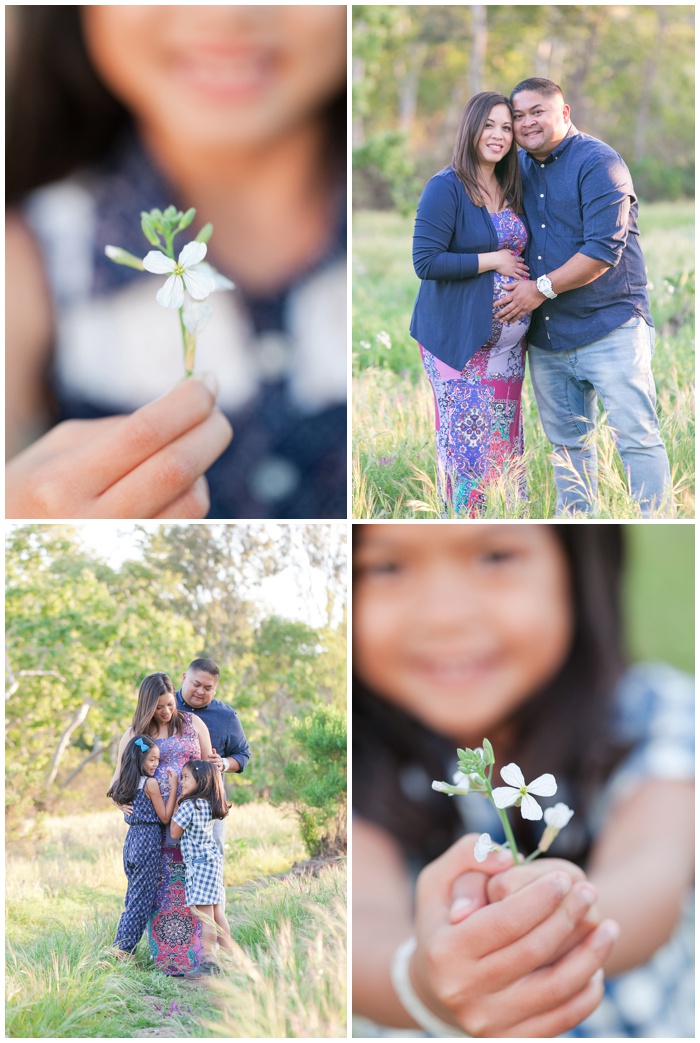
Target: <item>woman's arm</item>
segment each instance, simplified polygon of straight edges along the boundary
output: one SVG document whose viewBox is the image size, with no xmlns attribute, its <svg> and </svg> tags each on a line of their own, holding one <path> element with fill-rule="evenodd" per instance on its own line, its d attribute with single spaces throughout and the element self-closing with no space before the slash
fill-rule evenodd
<svg viewBox="0 0 700 1043">
<path fill-rule="evenodd" d="M 157 781 L 153 778 L 149 778 L 145 784 L 146 791 L 153 804 L 155 811 L 163 824 L 168 824 L 173 814 L 177 797 L 177 790 L 178 776 L 174 769 L 170 767 L 167 770 L 169 775 L 170 789 L 167 804 L 164 804 Z"/>
<path fill-rule="evenodd" d="M 198 736 L 200 744 L 201 759 L 206 760 L 212 755 L 212 748 L 210 735 L 208 729 L 202 720 L 194 714 L 192 714 L 192 723 Z"/>
</svg>

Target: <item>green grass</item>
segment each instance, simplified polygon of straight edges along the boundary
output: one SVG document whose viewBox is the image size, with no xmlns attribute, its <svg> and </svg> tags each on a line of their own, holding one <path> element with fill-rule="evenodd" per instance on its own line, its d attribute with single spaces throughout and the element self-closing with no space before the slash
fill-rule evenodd
<svg viewBox="0 0 700 1043">
<path fill-rule="evenodd" d="M 353 480 L 353 516 L 361 518 L 438 518 L 440 511 L 435 465 L 433 400 L 416 345 L 407 331 L 418 284 L 411 263 L 412 219 L 392 212 L 358 212 L 353 218 L 353 421 L 354 443 Z M 640 226 L 649 275 L 651 306 L 656 325 L 655 374 L 661 430 L 670 457 L 677 517 L 694 517 L 694 245 L 693 204 L 682 202 L 643 205 Z M 527 507 L 530 518 L 554 517 L 555 493 L 549 456 L 551 451 L 540 425 L 528 379 L 522 392 L 526 450 L 525 460 L 530 494 Z M 639 509 L 629 495 L 622 469 L 609 433 L 602 420 L 594 436 L 599 452 L 600 493 L 599 518 L 639 518 Z M 522 509 L 506 479 L 490 493 L 486 517 L 519 517 Z"/>
<path fill-rule="evenodd" d="M 314 1036 L 333 1038 L 345 1035 L 345 918 L 346 876 L 344 863 L 325 866 L 317 877 L 279 876 L 305 855 L 292 812 L 260 803 L 234 807 L 229 818 L 225 876 L 227 887 L 227 915 L 240 951 L 219 980 L 207 979 L 205 984 L 166 977 L 153 969 L 145 938 L 139 944 L 134 962 L 118 961 L 110 951 L 125 891 L 121 854 L 125 826 L 115 811 L 65 816 L 46 816 L 31 837 L 8 849 L 6 863 L 7 1035 L 13 1038 L 170 1036 L 175 1037 L 237 1037 Z"/>
</svg>

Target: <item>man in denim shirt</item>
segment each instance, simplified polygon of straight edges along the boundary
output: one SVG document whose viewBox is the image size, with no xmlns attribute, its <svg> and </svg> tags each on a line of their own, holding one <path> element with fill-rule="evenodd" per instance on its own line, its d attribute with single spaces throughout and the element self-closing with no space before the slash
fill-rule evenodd
<svg viewBox="0 0 700 1043">
<path fill-rule="evenodd" d="M 637 201 L 628 169 L 620 156 L 600 140 L 576 131 L 560 88 L 550 80 L 534 78 L 521 82 L 512 92 L 515 138 L 520 148 L 524 206 L 530 232 L 528 262 L 532 279 L 519 282 L 496 306 L 500 320 L 512 322 L 527 311 L 533 312 L 528 341 L 531 377 L 544 429 L 554 449 L 558 515 L 593 511 L 597 494 L 597 462 L 595 446 L 586 441 L 594 427 L 599 396 L 612 429 L 632 493 L 645 515 L 655 509 L 670 508 L 671 485 L 668 458 L 658 429 L 654 383 L 651 368 L 655 334 L 646 289 L 646 269 L 638 238 Z"/>
</svg>

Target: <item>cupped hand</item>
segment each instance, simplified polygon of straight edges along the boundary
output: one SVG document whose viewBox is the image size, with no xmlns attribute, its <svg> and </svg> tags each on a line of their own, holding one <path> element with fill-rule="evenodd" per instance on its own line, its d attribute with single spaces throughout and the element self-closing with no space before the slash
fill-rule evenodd
<svg viewBox="0 0 700 1043">
<path fill-rule="evenodd" d="M 464 837 L 420 874 L 416 898 L 416 949 L 410 963 L 411 980 L 418 995 L 436 1015 L 474 1036 L 519 1037 L 524 1038 L 556 1036 L 576 1026 L 596 1008 L 603 996 L 602 966 L 614 943 L 618 925 L 607 920 L 560 958 L 556 958 L 591 907 L 591 885 L 573 878 L 574 874 L 559 868 L 536 876 L 492 904 L 482 904 L 508 864 L 494 854 L 479 865 L 472 856 L 476 835 Z M 511 874 L 524 867 L 511 867 Z"/>
<path fill-rule="evenodd" d="M 527 279 L 529 276 L 529 269 L 522 258 L 508 249 L 497 250 L 497 262 L 494 270 L 500 274 L 506 277 L 521 279 Z"/>
<path fill-rule="evenodd" d="M 6 464 L 6 518 L 200 518 L 206 515 L 210 501 L 204 473 L 229 445 L 233 434 L 229 421 L 215 406 L 217 387 L 214 377 L 188 378 L 164 396 L 129 415 L 61 423 Z"/>
</svg>

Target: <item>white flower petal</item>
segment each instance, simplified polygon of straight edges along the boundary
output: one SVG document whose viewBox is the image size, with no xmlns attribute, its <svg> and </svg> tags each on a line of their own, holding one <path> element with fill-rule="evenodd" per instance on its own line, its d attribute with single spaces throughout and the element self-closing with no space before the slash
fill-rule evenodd
<svg viewBox="0 0 700 1043">
<path fill-rule="evenodd" d="M 543 817 L 542 809 L 535 799 L 528 794 L 526 794 L 523 798 L 521 805 L 521 811 L 523 818 L 534 821 L 539 820 Z"/>
<path fill-rule="evenodd" d="M 474 849 L 474 857 L 477 862 L 481 862 L 485 861 L 492 848 L 492 841 L 490 836 L 488 833 L 484 833 L 479 836 Z"/>
<path fill-rule="evenodd" d="M 164 307 L 178 308 L 183 305 L 184 297 L 184 290 L 182 280 L 179 276 L 172 275 L 166 282 L 156 295 L 156 301 Z"/>
<path fill-rule="evenodd" d="M 556 793 L 557 789 L 557 784 L 553 775 L 549 774 L 543 774 L 528 784 L 527 788 L 529 792 L 542 796 L 550 796 Z"/>
<path fill-rule="evenodd" d="M 502 809 L 514 805 L 521 795 L 520 790 L 509 787 L 498 787 L 492 791 L 493 801 L 497 808 Z"/>
<path fill-rule="evenodd" d="M 516 764 L 512 762 L 504 766 L 500 773 L 503 780 L 510 785 L 518 788 L 524 786 L 525 782 L 523 774 L 521 770 Z"/>
<path fill-rule="evenodd" d="M 566 804 L 559 802 L 553 807 L 545 809 L 544 814 L 544 819 L 547 825 L 556 830 L 560 830 L 564 828 L 573 816 L 574 812 Z"/>
<path fill-rule="evenodd" d="M 456 786 L 465 786 L 468 788 L 470 784 L 470 780 L 469 776 L 458 770 L 453 774 L 453 784 Z"/>
<path fill-rule="evenodd" d="M 166 274 L 173 271 L 175 267 L 175 261 L 162 253 L 154 250 L 149 252 L 143 260 L 144 268 L 148 271 L 155 274 Z"/>
<path fill-rule="evenodd" d="M 195 300 L 204 300 L 214 289 L 214 284 L 212 279 L 206 272 L 200 272 L 196 269 L 186 268 L 183 276 L 187 290 Z"/>
<path fill-rule="evenodd" d="M 218 291 L 234 289 L 236 284 L 212 267 L 208 262 L 204 261 L 198 265 L 198 271 L 202 272 L 205 271 L 214 280 L 214 290 Z"/>
<path fill-rule="evenodd" d="M 178 262 L 182 267 L 190 267 L 202 261 L 207 252 L 207 244 L 193 241 L 184 246 L 179 255 Z"/>
</svg>

